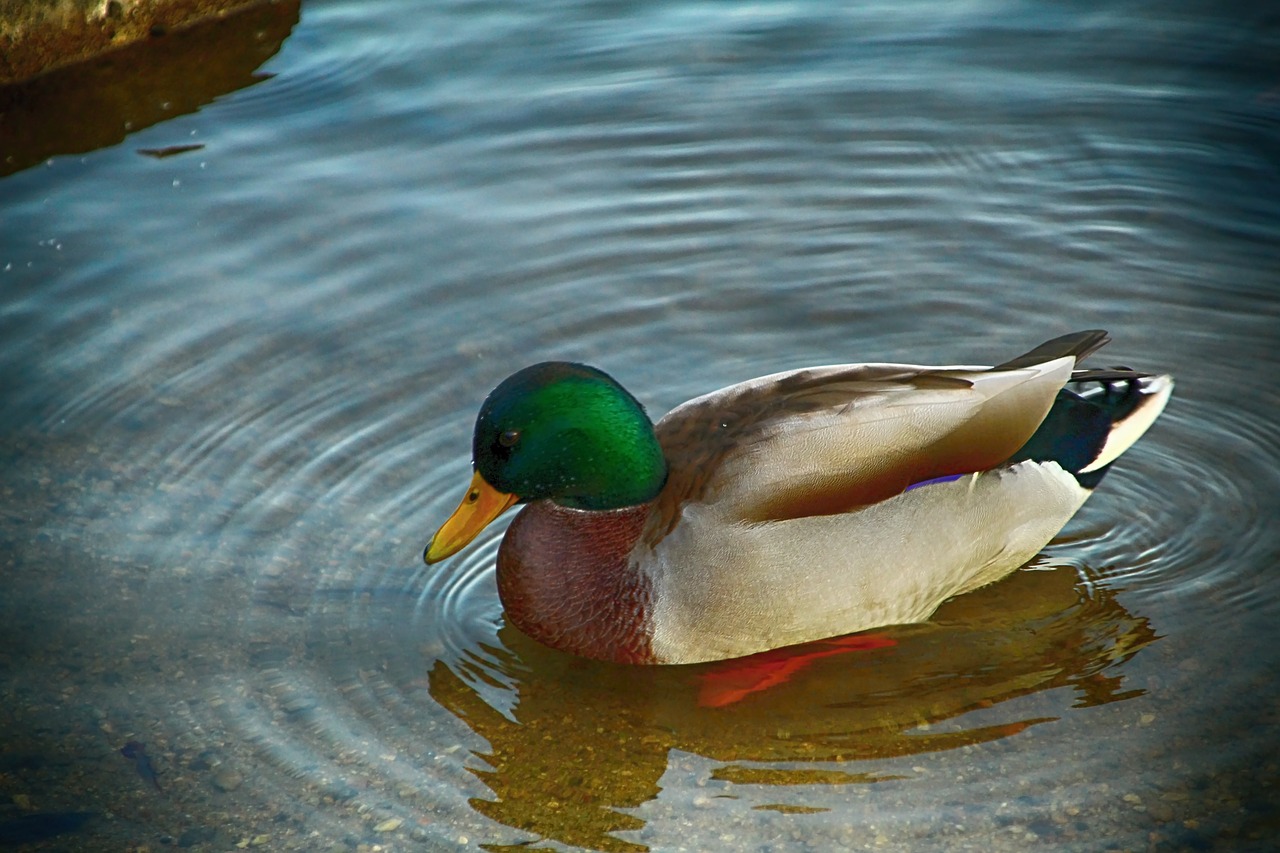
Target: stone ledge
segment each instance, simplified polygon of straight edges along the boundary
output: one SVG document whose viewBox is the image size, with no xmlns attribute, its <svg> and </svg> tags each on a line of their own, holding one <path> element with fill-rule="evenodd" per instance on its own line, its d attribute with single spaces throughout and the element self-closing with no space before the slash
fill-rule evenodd
<svg viewBox="0 0 1280 853">
<path fill-rule="evenodd" d="M 164 35 L 170 31 L 224 16 L 247 7 L 267 3 L 274 0 L 0 0 L 0 85 L 22 82 L 53 69 L 90 59 L 108 51 Z"/>
<path fill-rule="evenodd" d="M 133 133 L 192 112 L 226 94 L 257 84 L 273 76 L 258 69 L 278 51 L 299 20 L 300 0 L 273 0 L 246 4 L 178 28 L 164 36 L 131 41 L 78 62 L 69 62 L 17 84 L 0 84 L 0 179 L 59 155 L 83 153 L 120 143 Z M 185 136 L 162 141 L 153 149 L 139 149 L 140 154 L 159 158 L 203 148 L 203 141 Z"/>
</svg>

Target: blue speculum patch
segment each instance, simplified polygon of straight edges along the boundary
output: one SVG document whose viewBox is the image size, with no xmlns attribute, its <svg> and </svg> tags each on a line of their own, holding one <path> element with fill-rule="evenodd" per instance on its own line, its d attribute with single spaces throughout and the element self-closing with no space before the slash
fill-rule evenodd
<svg viewBox="0 0 1280 853">
<path fill-rule="evenodd" d="M 953 474 L 934 478 L 922 481 L 909 485 L 905 491 L 909 491 L 916 488 L 939 483 L 953 481 L 967 475 L 963 474 Z"/>
</svg>

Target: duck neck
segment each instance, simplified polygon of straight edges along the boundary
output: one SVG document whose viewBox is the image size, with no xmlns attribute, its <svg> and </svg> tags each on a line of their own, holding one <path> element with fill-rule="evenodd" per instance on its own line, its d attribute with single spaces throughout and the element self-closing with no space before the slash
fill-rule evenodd
<svg viewBox="0 0 1280 853">
<path fill-rule="evenodd" d="M 498 553 L 497 586 L 508 619 L 521 631 L 545 645 L 581 656 L 624 663 L 654 663 L 651 642 L 652 585 L 631 556 L 649 516 L 649 503 L 603 511 L 586 511 L 565 507 L 547 500 L 529 504 L 510 524 Z"/>
</svg>

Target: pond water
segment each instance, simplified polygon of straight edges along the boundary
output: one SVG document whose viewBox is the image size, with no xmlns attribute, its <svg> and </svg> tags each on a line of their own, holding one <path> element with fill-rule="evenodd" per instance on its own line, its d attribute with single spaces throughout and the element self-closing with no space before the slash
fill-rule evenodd
<svg viewBox="0 0 1280 853">
<path fill-rule="evenodd" d="M 0 837 L 39 849 L 388 850 L 546 846 L 610 850 L 1266 849 L 1280 831 L 1280 427 L 1280 309 L 1280 16 L 1205 2 L 612 3 L 334 2 L 310 2 L 216 91 L 187 65 L 191 91 L 121 99 L 122 124 L 0 180 Z M 896 645 L 816 658 L 767 691 L 708 694 L 715 666 L 646 669 L 593 664 L 543 649 L 504 625 L 492 577 L 500 523 L 466 553 L 428 570 L 421 549 L 466 488 L 472 419 L 484 395 L 512 370 L 549 357 L 587 361 L 613 373 L 656 413 L 723 384 L 791 367 L 846 361 L 995 363 L 1062 332 L 1094 326 L 1114 335 L 1100 362 L 1175 373 L 1179 386 L 1168 411 L 1036 562 L 1003 582 L 948 603 L 928 624 L 891 629 Z M 148 764 L 119 754 L 129 740 L 145 743 Z"/>
</svg>

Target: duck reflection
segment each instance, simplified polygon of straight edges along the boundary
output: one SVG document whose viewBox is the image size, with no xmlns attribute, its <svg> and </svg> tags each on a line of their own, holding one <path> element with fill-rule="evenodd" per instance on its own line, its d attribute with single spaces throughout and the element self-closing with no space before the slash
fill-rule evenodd
<svg viewBox="0 0 1280 853">
<path fill-rule="evenodd" d="M 1126 699 L 1144 691 L 1122 689 L 1122 677 L 1107 672 L 1156 638 L 1146 620 L 1128 613 L 1107 589 L 1086 589 L 1072 569 L 1021 571 L 1003 582 L 947 603 L 930 623 L 794 648 L 769 658 L 675 667 L 628 667 L 583 660 L 543 648 L 507 626 L 500 630 L 500 678 L 484 674 L 491 661 L 436 662 L 430 673 L 430 694 L 488 741 L 487 768 L 472 770 L 493 792 L 493 798 L 472 800 L 475 809 L 509 826 L 567 844 L 609 851 L 646 850 L 612 834 L 643 827 L 642 819 L 625 813 L 656 797 L 671 749 L 693 753 L 721 763 L 713 778 L 742 783 L 774 785 L 870 783 L 889 777 L 856 763 L 948 749 L 1005 738 L 1056 717 L 1025 717 L 1012 710 L 1007 720 L 968 727 L 957 717 L 1028 694 L 1062 686 L 1075 689 L 1077 708 Z M 496 690 L 513 692 L 510 716 L 485 699 Z"/>
</svg>

